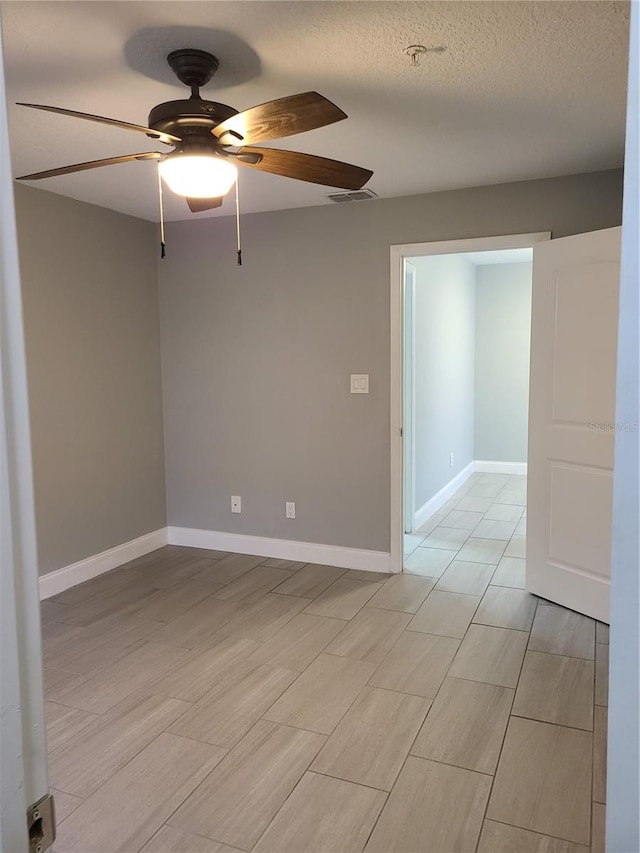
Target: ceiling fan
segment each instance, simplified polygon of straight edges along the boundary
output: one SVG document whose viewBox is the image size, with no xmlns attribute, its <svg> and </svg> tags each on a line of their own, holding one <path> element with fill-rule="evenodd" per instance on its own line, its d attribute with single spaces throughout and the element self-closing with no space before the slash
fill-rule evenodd
<svg viewBox="0 0 640 853">
<path fill-rule="evenodd" d="M 162 103 L 152 109 L 146 126 L 56 107 L 22 103 L 18 105 L 75 117 L 142 133 L 174 148 L 172 152 L 143 152 L 81 163 L 22 176 L 17 180 L 36 180 L 136 160 L 158 160 L 161 177 L 176 194 L 184 196 L 191 211 L 195 213 L 219 207 L 237 179 L 237 165 L 317 184 L 355 190 L 361 188 L 373 174 L 370 170 L 338 161 L 298 152 L 254 146 L 254 144 L 312 130 L 347 118 L 346 114 L 323 96 L 312 91 L 281 98 L 240 112 L 227 105 L 202 99 L 199 90 L 211 79 L 219 65 L 218 59 L 210 53 L 195 49 L 180 49 L 169 54 L 167 60 L 179 80 L 191 89 L 190 98 Z"/>
</svg>

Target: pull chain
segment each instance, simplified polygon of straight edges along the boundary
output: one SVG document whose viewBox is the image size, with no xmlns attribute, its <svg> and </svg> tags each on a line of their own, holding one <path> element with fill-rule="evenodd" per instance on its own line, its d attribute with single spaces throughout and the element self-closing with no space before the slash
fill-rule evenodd
<svg viewBox="0 0 640 853">
<path fill-rule="evenodd" d="M 242 265 L 241 237 L 240 232 L 240 215 L 239 200 L 238 179 L 236 179 L 235 187 L 236 209 L 236 224 L 237 246 L 237 265 Z"/>
<path fill-rule="evenodd" d="M 164 220 L 163 199 L 163 194 L 162 181 L 158 162 L 158 186 L 159 196 L 160 218 L 161 253 L 161 258 L 166 259 L 165 242 Z"/>
</svg>

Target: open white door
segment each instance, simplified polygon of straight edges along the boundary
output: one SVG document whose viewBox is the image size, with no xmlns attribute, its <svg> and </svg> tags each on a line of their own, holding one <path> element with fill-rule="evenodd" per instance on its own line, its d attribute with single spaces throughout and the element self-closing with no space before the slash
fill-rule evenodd
<svg viewBox="0 0 640 853">
<path fill-rule="evenodd" d="M 533 272 L 527 526 L 527 589 L 535 594 L 607 623 L 609 618 L 612 486 L 614 435 L 618 308 L 621 231 L 620 227 L 539 243 L 534 248 Z"/>
</svg>

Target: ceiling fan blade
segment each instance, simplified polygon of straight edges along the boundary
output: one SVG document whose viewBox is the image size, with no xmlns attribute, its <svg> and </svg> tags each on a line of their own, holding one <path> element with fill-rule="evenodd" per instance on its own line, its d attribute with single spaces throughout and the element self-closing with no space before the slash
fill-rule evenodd
<svg viewBox="0 0 640 853">
<path fill-rule="evenodd" d="M 138 160 L 159 159 L 165 155 L 159 152 L 141 152 L 143 153 L 125 155 L 81 163 L 44 171 L 23 176 L 18 177 L 17 180 L 37 180 L 87 170 L 104 166 L 113 165 Z"/>
<path fill-rule="evenodd" d="M 62 108 L 42 105 L 30 104 L 18 102 L 18 105 L 25 106 L 31 108 L 60 114 L 96 122 L 125 129 L 143 133 L 150 137 L 171 145 L 181 141 L 178 137 L 147 127 L 117 120 Z"/>
<path fill-rule="evenodd" d="M 225 145 L 250 144 L 280 138 L 325 126 L 347 118 L 346 114 L 333 103 L 316 92 L 307 92 L 271 101 L 251 108 L 237 114 L 224 121 L 212 129 L 212 133 Z"/>
<path fill-rule="evenodd" d="M 239 150 L 239 156 L 236 161 L 241 165 L 274 174 L 323 185 L 355 190 L 359 189 L 372 177 L 373 171 L 342 162 L 309 154 L 276 149 L 252 147 L 244 147 Z M 247 154 L 259 154 L 262 158 L 256 163 L 249 162 L 242 157 Z"/>
<path fill-rule="evenodd" d="M 192 213 L 196 213 L 220 207 L 223 203 L 224 197 L 202 198 L 193 198 L 187 197 L 186 201 Z"/>
</svg>

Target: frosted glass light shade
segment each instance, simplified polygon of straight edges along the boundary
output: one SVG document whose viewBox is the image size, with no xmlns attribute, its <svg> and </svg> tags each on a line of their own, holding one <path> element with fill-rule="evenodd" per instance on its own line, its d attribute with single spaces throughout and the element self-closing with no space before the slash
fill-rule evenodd
<svg viewBox="0 0 640 853">
<path fill-rule="evenodd" d="M 159 164 L 160 173 L 163 179 L 172 191 L 181 196 L 195 198 L 208 198 L 224 196 L 231 188 L 237 179 L 237 168 L 227 161 L 219 157 L 196 155 L 179 155 L 168 157 Z"/>
</svg>

